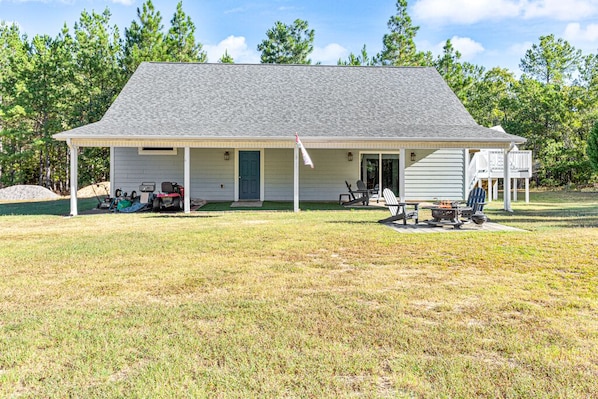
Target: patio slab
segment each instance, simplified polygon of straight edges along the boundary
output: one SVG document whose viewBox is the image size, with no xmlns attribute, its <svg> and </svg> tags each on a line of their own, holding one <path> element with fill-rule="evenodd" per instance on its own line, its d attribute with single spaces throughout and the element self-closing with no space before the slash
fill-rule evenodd
<svg viewBox="0 0 598 399">
<path fill-rule="evenodd" d="M 467 223 L 462 225 L 460 229 L 455 229 L 450 226 L 438 227 L 431 226 L 424 222 L 421 222 L 417 224 L 409 223 L 405 225 L 401 223 L 387 223 L 386 226 L 400 233 L 416 233 L 420 234 L 435 233 L 466 232 L 470 232 L 474 231 L 479 232 L 517 231 L 522 232 L 527 231 L 521 229 L 492 222 L 487 222 L 481 225 L 477 225 L 473 223 Z"/>
</svg>

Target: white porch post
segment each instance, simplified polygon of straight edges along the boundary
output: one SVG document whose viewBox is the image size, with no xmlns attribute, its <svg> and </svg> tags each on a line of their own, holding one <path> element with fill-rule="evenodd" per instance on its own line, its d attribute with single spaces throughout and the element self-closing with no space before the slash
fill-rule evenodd
<svg viewBox="0 0 598 399">
<path fill-rule="evenodd" d="M 498 187 L 499 179 L 496 179 L 493 184 L 493 190 L 492 188 L 493 194 L 493 198 L 494 200 L 498 200 Z"/>
<path fill-rule="evenodd" d="M 490 176 L 488 179 L 488 202 L 492 202 L 492 193 L 491 195 L 492 187 L 492 179 Z M 480 186 L 481 188 L 481 185 Z"/>
<path fill-rule="evenodd" d="M 518 192 L 517 194 L 518 186 L 518 182 L 517 178 L 514 178 L 513 181 L 513 201 L 516 202 L 518 201 Z"/>
<path fill-rule="evenodd" d="M 525 178 L 525 202 L 528 203 L 529 203 L 529 178 Z"/>
<path fill-rule="evenodd" d="M 299 149 L 297 145 L 295 145 L 294 148 L 294 212 L 299 212 Z"/>
<path fill-rule="evenodd" d="M 72 144 L 71 139 L 67 140 L 67 144 L 69 148 L 70 158 L 70 216 L 77 216 L 78 214 L 77 192 L 78 188 L 78 147 Z"/>
<path fill-rule="evenodd" d="M 185 189 L 184 198 L 184 213 L 190 213 L 190 195 L 191 191 L 190 182 L 190 147 L 184 147 L 184 191 Z"/>
<path fill-rule="evenodd" d="M 464 193 L 463 198 L 467 198 L 470 190 L 469 187 L 469 182 L 471 178 L 471 176 L 469 176 L 469 170 L 470 162 L 469 149 L 465 148 L 464 151 Z"/>
<path fill-rule="evenodd" d="M 110 173 L 109 177 L 110 181 L 110 194 L 109 192 L 110 197 L 114 197 L 115 183 L 115 159 L 114 161 L 115 153 L 115 147 L 111 146 L 110 149 Z"/>
<path fill-rule="evenodd" d="M 512 212 L 511 205 L 511 181 L 510 174 L 509 157 L 511 148 L 509 148 L 504 150 L 504 162 L 503 166 L 504 176 L 504 193 L 503 197 L 504 201 L 504 210 L 507 211 Z"/>
<path fill-rule="evenodd" d="M 405 192 L 405 156 L 406 152 L 404 147 L 400 149 L 399 160 L 399 198 L 400 202 L 405 202 L 406 195 Z"/>
</svg>

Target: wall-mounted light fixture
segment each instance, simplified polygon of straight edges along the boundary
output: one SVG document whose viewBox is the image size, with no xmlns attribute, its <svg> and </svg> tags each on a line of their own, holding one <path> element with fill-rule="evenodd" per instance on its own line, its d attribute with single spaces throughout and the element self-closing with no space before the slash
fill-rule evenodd
<svg viewBox="0 0 598 399">
<path fill-rule="evenodd" d="M 415 162 L 416 160 L 416 156 L 415 152 L 411 152 L 410 154 L 410 158 L 411 162 Z"/>
<path fill-rule="evenodd" d="M 353 156 L 352 152 L 348 152 L 347 155 L 347 159 L 349 162 L 353 161 Z"/>
<path fill-rule="evenodd" d="M 230 155 L 229 151 L 225 151 L 224 154 L 224 160 L 228 161 L 230 159 Z"/>
</svg>

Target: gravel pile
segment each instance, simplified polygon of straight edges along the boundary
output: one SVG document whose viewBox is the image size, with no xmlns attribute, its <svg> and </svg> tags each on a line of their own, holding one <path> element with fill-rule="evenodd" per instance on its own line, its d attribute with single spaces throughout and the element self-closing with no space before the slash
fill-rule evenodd
<svg viewBox="0 0 598 399">
<path fill-rule="evenodd" d="M 0 190 L 0 201 L 27 200 L 51 200 L 60 198 L 60 196 L 44 187 L 31 185 L 16 185 L 1 189 Z"/>
</svg>

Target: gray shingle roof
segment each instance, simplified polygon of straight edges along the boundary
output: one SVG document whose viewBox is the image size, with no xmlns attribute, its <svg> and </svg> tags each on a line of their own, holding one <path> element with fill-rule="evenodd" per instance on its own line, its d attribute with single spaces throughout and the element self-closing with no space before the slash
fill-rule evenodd
<svg viewBox="0 0 598 399">
<path fill-rule="evenodd" d="M 389 139 L 405 140 L 508 141 L 523 142 L 524 139 L 479 126 L 473 119 L 434 68 L 392 67 L 354 67 L 259 64 L 255 65 L 233 64 L 143 63 L 138 68 L 101 121 L 55 135 L 59 140 L 71 137 L 118 138 L 136 137 L 175 138 L 288 138 L 298 131 L 302 138 Z"/>
</svg>

